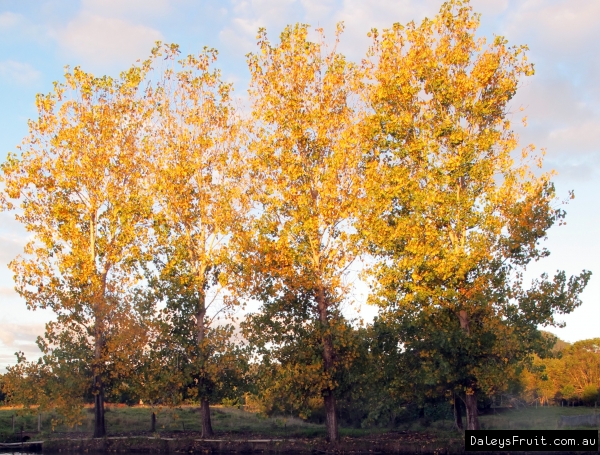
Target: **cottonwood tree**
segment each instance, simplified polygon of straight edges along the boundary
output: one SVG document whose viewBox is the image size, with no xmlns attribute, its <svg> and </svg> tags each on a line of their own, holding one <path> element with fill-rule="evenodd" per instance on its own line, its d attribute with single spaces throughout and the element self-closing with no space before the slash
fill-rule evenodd
<svg viewBox="0 0 600 455">
<path fill-rule="evenodd" d="M 535 173 L 529 165 L 541 165 L 541 157 L 533 156 L 533 147 L 526 147 L 517 165 L 513 159 L 518 140 L 511 129 L 509 103 L 516 92 L 520 78 L 533 74 L 533 66 L 527 62 L 524 46 L 510 47 L 501 36 L 489 43 L 475 36 L 479 19 L 466 1 L 455 0 L 445 3 L 436 18 L 404 27 L 398 24 L 380 34 L 373 32 L 374 42 L 371 52 L 370 133 L 374 145 L 365 165 L 370 205 L 363 215 L 361 230 L 370 242 L 372 255 L 380 259 L 372 270 L 376 289 L 371 299 L 382 307 L 382 318 L 395 322 L 400 332 L 399 350 L 405 355 L 406 366 L 420 384 L 441 384 L 464 399 L 467 410 L 467 429 L 478 429 L 477 395 L 501 389 L 508 370 L 533 352 L 550 348 L 537 326 L 558 325 L 554 315 L 568 313 L 580 304 L 579 295 L 591 277 L 589 271 L 568 279 L 563 271 L 550 278 L 544 275 L 527 288 L 522 275 L 528 264 L 550 254 L 540 244 L 553 224 L 562 222 L 565 214 L 557 203 L 550 175 Z"/>
<path fill-rule="evenodd" d="M 317 30 L 319 42 L 311 42 L 308 38 L 309 28 L 305 25 L 287 26 L 280 36 L 280 44 L 271 44 L 264 29 L 259 30 L 258 40 L 259 52 L 250 55 L 248 60 L 252 78 L 250 92 L 254 129 L 249 148 L 252 155 L 250 173 L 253 182 L 254 220 L 246 238 L 248 243 L 241 247 L 245 288 L 264 305 L 263 310 L 272 316 L 273 322 L 294 323 L 300 313 L 306 318 L 304 326 L 309 332 L 310 346 L 317 347 L 318 355 L 305 365 L 317 382 L 310 387 L 320 391 L 325 407 L 328 441 L 337 441 L 339 436 L 336 409 L 336 372 L 346 367 L 350 358 L 339 355 L 343 338 L 339 335 L 347 325 L 339 310 L 348 289 L 344 280 L 349 267 L 357 257 L 357 249 L 352 235 L 351 224 L 362 198 L 360 165 L 361 150 L 357 125 L 360 111 L 356 97 L 359 80 L 357 69 L 335 50 L 326 49 L 322 30 Z M 264 333 L 265 337 L 277 334 L 270 330 Z M 286 326 L 281 328 L 286 333 L 291 327 Z"/>
<path fill-rule="evenodd" d="M 228 290 L 227 265 L 230 260 L 231 239 L 238 227 L 243 225 L 246 211 L 243 150 L 241 146 L 241 125 L 231 98 L 232 85 L 222 81 L 218 70 L 212 68 L 217 56 L 216 50 L 206 49 L 196 57 L 192 55 L 177 61 L 178 47 L 173 45 L 158 47 L 156 55 L 164 55 L 169 64 L 157 77 L 153 92 L 153 104 L 156 108 L 155 134 L 153 142 L 151 185 L 155 203 L 156 274 L 149 280 L 156 297 L 165 303 L 164 315 L 170 348 L 181 352 L 171 359 L 178 359 L 187 379 L 195 382 L 193 390 L 201 405 L 202 436 L 207 437 L 213 434 L 210 418 L 209 401 L 226 378 L 243 367 L 242 355 L 229 340 L 232 334 L 231 327 L 217 326 L 218 318 L 228 315 L 236 302 Z"/>
<path fill-rule="evenodd" d="M 279 413 L 285 415 L 297 415 L 304 419 L 311 418 L 312 414 L 322 406 L 323 380 L 323 355 L 322 332 L 319 321 L 315 316 L 314 302 L 308 297 L 301 301 L 292 301 L 289 296 L 280 299 L 263 297 L 260 311 L 248 315 L 241 325 L 243 333 L 256 357 L 250 377 L 253 391 L 260 400 L 263 412 L 267 414 Z M 336 342 L 336 361 L 340 366 L 330 373 L 331 379 L 336 384 L 336 400 L 346 398 L 339 393 L 346 392 L 354 385 L 349 377 L 356 369 L 359 343 L 359 337 L 354 328 L 335 310 L 330 313 L 330 331 Z"/>
<path fill-rule="evenodd" d="M 95 77 L 77 67 L 66 72 L 64 82 L 55 83 L 52 93 L 37 96 L 38 119 L 29 122 L 30 134 L 24 139 L 20 155 L 11 154 L 2 166 L 4 208 L 20 208 L 15 217 L 33 236 L 22 254 L 8 265 L 14 273 L 17 291 L 30 309 L 48 308 L 54 311 L 56 320 L 47 324 L 45 337 L 39 340 L 43 353 L 41 373 L 48 377 L 62 377 L 72 365 L 74 381 L 53 381 L 58 388 L 81 387 L 81 375 L 87 375 L 87 391 L 93 395 L 95 414 L 94 437 L 105 437 L 104 402 L 106 383 L 127 376 L 134 353 L 147 342 L 131 297 L 139 276 L 138 266 L 144 257 L 151 200 L 144 188 L 147 169 L 144 144 L 148 113 L 141 85 L 148 70 L 148 63 L 122 73 L 119 78 Z M 86 390 L 79 390 L 81 397 Z"/>
</svg>

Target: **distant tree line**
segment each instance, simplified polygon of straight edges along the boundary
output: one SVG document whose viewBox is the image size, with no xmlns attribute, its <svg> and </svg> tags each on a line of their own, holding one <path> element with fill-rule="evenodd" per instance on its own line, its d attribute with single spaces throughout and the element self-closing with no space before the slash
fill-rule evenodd
<svg viewBox="0 0 600 455">
<path fill-rule="evenodd" d="M 83 404 L 94 403 L 96 438 L 105 436 L 104 404 L 107 400 L 163 406 L 192 402 L 200 404 L 203 437 L 211 436 L 210 405 L 224 401 L 253 403 L 264 412 L 288 413 L 306 418 L 321 413 L 330 441 L 337 441 L 339 420 L 352 425 L 392 425 L 407 412 L 452 412 L 460 428 L 464 409 L 467 429 L 478 429 L 478 404 L 508 388 L 524 366 L 539 367 L 555 343 L 538 328 L 558 325 L 556 315 L 569 313 L 581 304 L 579 297 L 592 273 L 569 277 L 562 271 L 524 283 L 525 266 L 550 254 L 541 244 L 551 227 L 565 218 L 549 174 L 541 172 L 542 156 L 530 145 L 517 154 L 510 102 L 522 78 L 534 74 L 524 46 L 511 46 L 500 36 L 489 42 L 475 36 L 480 21 L 466 0 L 444 2 L 437 17 L 369 33 L 372 43 L 362 63 L 351 62 L 336 50 L 343 27 L 338 25 L 333 46 L 328 46 L 321 28 L 311 41 L 307 24 L 288 25 L 274 44 L 262 28 L 257 35 L 258 52 L 247 55 L 251 78 L 248 114 L 235 103 L 232 84 L 224 82 L 215 66 L 217 52 L 211 49 L 180 59 L 178 46 L 157 44 L 149 59 L 115 77 L 97 77 L 76 67 L 47 95 L 37 95 L 38 118 L 29 122 L 30 134 L 2 166 L 2 208 L 11 210 L 32 236 L 23 253 L 10 263 L 18 292 L 30 309 L 49 308 L 56 314 L 37 341 L 43 356 L 32 363 L 21 354 L 2 379 L 8 402 L 57 410 L 70 422 L 78 421 Z M 372 325 L 345 317 L 342 306 L 352 301 L 351 270 L 360 267 L 370 290 L 368 301 L 381 309 Z M 260 306 L 241 321 L 234 320 L 239 309 L 250 302 Z M 579 393 L 579 382 L 559 382 L 565 394 L 570 384 Z"/>
<path fill-rule="evenodd" d="M 532 368 L 523 371 L 521 382 L 523 396 L 529 402 L 536 402 L 541 405 L 550 404 L 565 406 L 582 405 L 596 405 L 600 400 L 600 338 L 577 341 L 571 344 L 558 343 L 553 350 L 553 355 L 543 358 L 535 356 L 532 363 Z"/>
</svg>

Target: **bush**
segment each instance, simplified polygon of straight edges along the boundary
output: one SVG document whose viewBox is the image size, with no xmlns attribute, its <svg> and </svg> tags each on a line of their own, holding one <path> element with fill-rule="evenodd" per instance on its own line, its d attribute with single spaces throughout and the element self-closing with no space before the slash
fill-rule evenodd
<svg viewBox="0 0 600 455">
<path fill-rule="evenodd" d="M 588 405 L 592 405 L 598 401 L 599 395 L 599 389 L 594 385 L 588 385 L 583 389 L 581 398 L 584 403 Z"/>
</svg>

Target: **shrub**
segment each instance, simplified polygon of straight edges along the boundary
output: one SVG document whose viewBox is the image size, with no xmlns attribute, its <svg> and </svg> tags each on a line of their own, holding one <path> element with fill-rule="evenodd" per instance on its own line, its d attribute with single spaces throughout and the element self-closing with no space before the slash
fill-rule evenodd
<svg viewBox="0 0 600 455">
<path fill-rule="evenodd" d="M 588 405 L 592 405 L 598 401 L 599 395 L 599 389 L 594 385 L 588 385 L 583 389 L 581 398 L 584 403 Z"/>
</svg>

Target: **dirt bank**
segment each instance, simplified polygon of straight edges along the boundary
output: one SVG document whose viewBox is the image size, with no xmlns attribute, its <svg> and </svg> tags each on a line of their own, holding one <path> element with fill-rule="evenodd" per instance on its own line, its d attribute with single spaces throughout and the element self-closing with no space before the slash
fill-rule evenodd
<svg viewBox="0 0 600 455">
<path fill-rule="evenodd" d="M 68 452 L 123 452 L 162 453 L 258 453 L 281 454 L 316 453 L 356 453 L 375 454 L 379 453 L 398 454 L 430 453 L 440 455 L 463 452 L 463 439 L 441 441 L 431 438 L 417 438 L 413 435 L 398 435 L 394 437 L 370 439 L 366 438 L 343 438 L 337 445 L 329 444 L 320 439 L 214 439 L 208 440 L 180 437 L 175 438 L 133 437 L 111 437 L 103 439 L 55 439 L 44 441 L 42 449 L 45 453 Z"/>
</svg>

